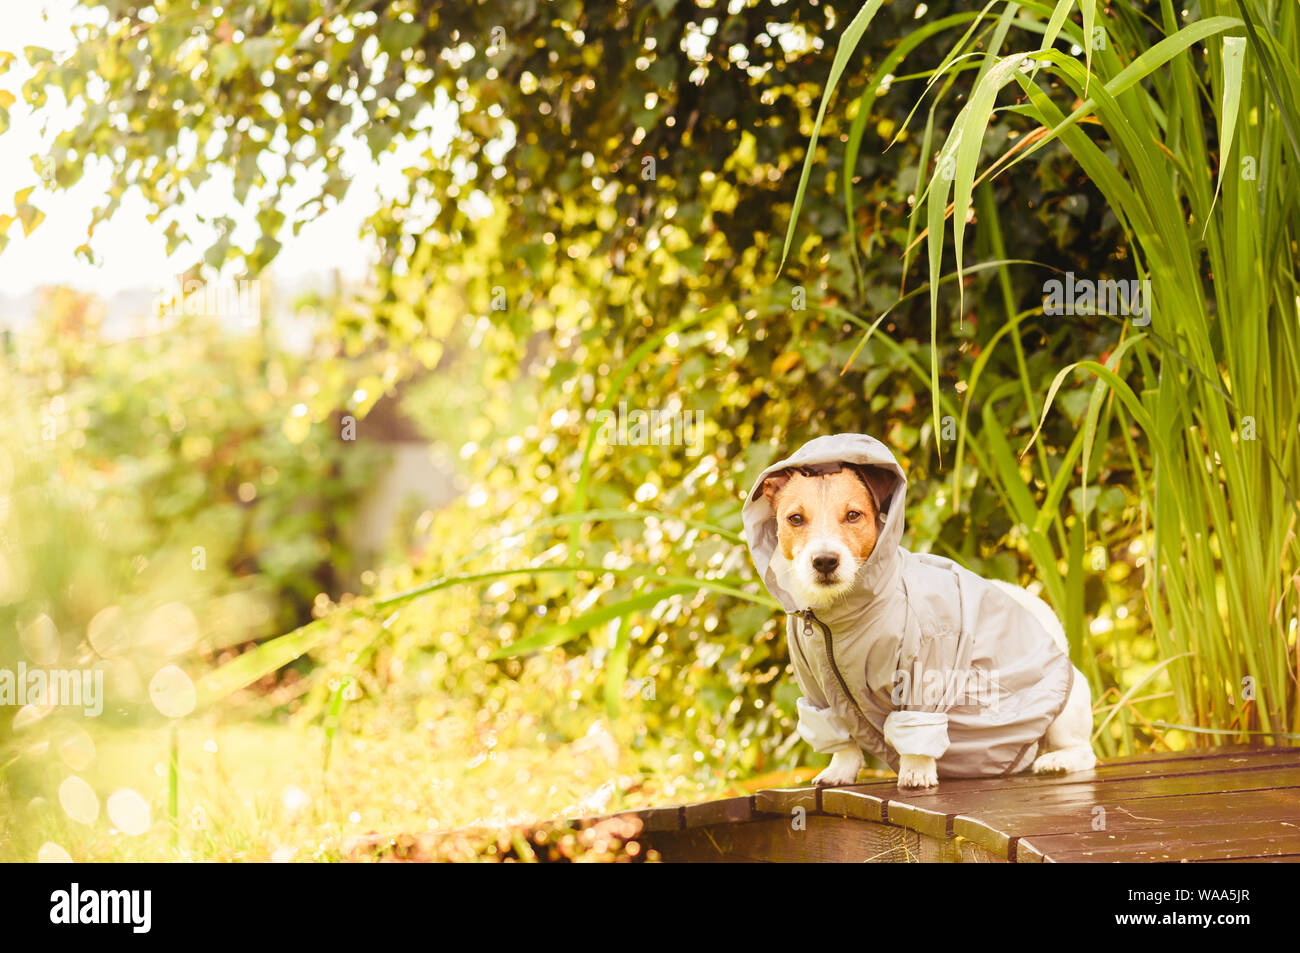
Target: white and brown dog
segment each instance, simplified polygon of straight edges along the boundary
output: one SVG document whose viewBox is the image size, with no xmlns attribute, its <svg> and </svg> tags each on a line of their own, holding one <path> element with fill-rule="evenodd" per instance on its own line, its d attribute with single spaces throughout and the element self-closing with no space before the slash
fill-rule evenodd
<svg viewBox="0 0 1300 953">
<path fill-rule="evenodd" d="M 983 579 L 948 559 L 900 549 L 906 478 L 885 446 L 865 435 L 845 434 L 817 439 L 763 472 L 745 504 L 745 526 L 759 575 L 788 612 L 792 662 L 804 697 L 799 700 L 799 732 L 818 751 L 832 754 L 831 764 L 814 779 L 818 785 L 851 784 L 864 764 L 863 747 L 887 761 L 898 772 L 900 788 L 931 788 L 939 778 L 993 776 L 1030 768 L 1039 774 L 1092 769 L 1091 704 L 1087 681 L 1070 663 L 1064 630 L 1049 606 L 1019 586 Z"/>
</svg>

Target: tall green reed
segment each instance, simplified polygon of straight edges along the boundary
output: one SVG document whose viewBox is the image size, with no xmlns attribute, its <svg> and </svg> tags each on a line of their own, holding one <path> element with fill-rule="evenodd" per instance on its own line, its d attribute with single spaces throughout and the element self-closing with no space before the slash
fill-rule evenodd
<svg viewBox="0 0 1300 953">
<path fill-rule="evenodd" d="M 970 451 L 1026 534 L 1029 551 L 1050 598 L 1064 617 L 1074 652 L 1096 678 L 1096 660 L 1083 650 L 1082 578 L 1089 507 L 1063 520 L 1060 498 L 1078 463 L 1085 486 L 1110 435 L 1121 437 L 1150 516 L 1151 542 L 1145 585 L 1151 624 L 1182 724 L 1195 740 L 1294 736 L 1300 725 L 1295 629 L 1300 585 L 1296 487 L 1300 485 L 1300 297 L 1300 137 L 1300 45 L 1296 3 L 1204 2 L 1191 22 L 1165 0 L 1150 14 L 1142 4 L 1055 3 L 989 3 L 974 17 L 937 67 L 923 74 L 936 100 L 947 94 L 957 73 L 976 71 L 969 98 L 931 163 L 932 110 L 923 137 L 924 191 L 919 183 L 906 257 L 923 214 L 931 315 L 930 386 L 936 435 L 942 408 L 951 405 L 939 387 L 938 300 L 948 218 L 957 275 L 965 276 L 964 240 L 971 211 L 1000 258 L 997 213 L 982 182 L 1015 172 L 1050 141 L 1064 144 L 1122 224 L 1135 279 L 1151 283 L 1143 313 L 1121 317 L 1120 339 L 1105 361 L 1082 361 L 1063 368 L 1039 402 L 1024 364 L 1015 301 L 1008 262 L 998 264 L 1008 337 L 1016 349 L 1021 382 L 985 396 L 978 435 L 965 427 L 982 364 L 977 363 L 966 392 L 953 493 L 959 492 L 961 456 Z M 1059 390 L 1081 370 L 1094 377 L 1084 425 L 1054 473 L 1036 433 L 1017 456 L 1003 422 L 1027 407 L 1042 428 Z M 1021 116 L 1026 132 L 1008 152 L 980 171 L 982 146 L 993 115 Z M 870 0 L 845 30 L 819 115 L 880 3 Z M 1048 492 L 1037 507 L 1021 477 L 1029 450 Z M 859 150 L 866 118 L 859 113 L 849 136 L 850 157 Z M 869 105 L 884 68 L 870 78 L 860 107 Z M 1156 673 L 1154 669 L 1120 698 L 1123 705 Z M 1000 94 L 1013 83 L 1020 96 L 999 107 Z M 1145 459 L 1134 445 L 1133 426 L 1148 443 Z M 1012 37 L 1020 43 L 1017 52 L 1001 52 Z"/>
</svg>

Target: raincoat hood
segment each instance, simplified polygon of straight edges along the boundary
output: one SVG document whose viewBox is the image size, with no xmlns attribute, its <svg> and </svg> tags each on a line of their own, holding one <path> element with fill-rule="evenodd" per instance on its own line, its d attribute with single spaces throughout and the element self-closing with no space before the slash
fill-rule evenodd
<svg viewBox="0 0 1300 953">
<path fill-rule="evenodd" d="M 900 754 L 935 757 L 939 777 L 976 777 L 1008 773 L 1028 767 L 1047 728 L 1065 706 L 1076 673 L 1065 651 L 1064 632 L 1050 607 L 1020 587 L 979 577 L 950 559 L 903 549 L 907 479 L 894 456 L 883 443 L 865 434 L 835 434 L 814 439 L 763 470 L 747 496 L 742 511 L 746 539 L 760 580 L 786 611 L 791 663 L 803 697 L 798 700 L 799 734 L 821 754 L 858 745 L 897 769 Z M 777 518 L 762 489 L 767 477 L 794 467 L 806 473 L 832 472 L 843 464 L 872 468 L 870 483 L 878 508 L 878 542 L 855 576 L 853 589 L 829 607 L 813 609 L 798 604 L 788 585 L 790 564 L 778 550 Z"/>
<path fill-rule="evenodd" d="M 772 559 L 778 548 L 776 515 L 763 492 L 763 483 L 777 472 L 792 468 L 817 469 L 842 464 L 874 467 L 882 474 L 887 490 L 876 495 L 879 525 L 877 542 L 870 557 L 859 571 L 853 595 L 873 594 L 896 584 L 901 565 L 898 547 L 904 531 L 906 476 L 889 449 L 875 438 L 861 434 L 839 434 L 819 437 L 805 444 L 794 454 L 769 466 L 759 476 L 748 496 L 742 510 L 743 523 L 751 555 L 764 585 L 788 613 L 801 609 L 783 584 L 783 558 Z"/>
</svg>

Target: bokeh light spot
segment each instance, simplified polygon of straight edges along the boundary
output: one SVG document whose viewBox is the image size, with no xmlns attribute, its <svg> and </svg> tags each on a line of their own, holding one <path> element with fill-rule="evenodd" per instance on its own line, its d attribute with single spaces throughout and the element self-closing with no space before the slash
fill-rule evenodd
<svg viewBox="0 0 1300 953">
<path fill-rule="evenodd" d="M 149 649 L 163 656 L 171 656 L 181 654 L 193 648 L 198 641 L 199 633 L 198 623 L 192 611 L 181 602 L 170 602 L 155 609 L 145 621 L 143 642 Z"/>
<path fill-rule="evenodd" d="M 130 788 L 123 788 L 110 795 L 106 803 L 108 818 L 119 830 L 130 836 L 138 836 L 147 832 L 151 825 L 151 813 L 149 804 L 140 794 Z"/>
<path fill-rule="evenodd" d="M 71 768 L 78 771 L 83 770 L 89 766 L 95 757 L 95 746 L 89 735 L 84 731 L 79 731 L 66 739 L 59 745 L 58 752 L 61 759 Z"/>
<path fill-rule="evenodd" d="M 58 845 L 52 842 L 47 841 L 41 845 L 36 856 L 39 863 L 72 863 L 73 859 L 68 852 Z"/>
<path fill-rule="evenodd" d="M 63 781 L 59 789 L 59 802 L 70 818 L 84 824 L 92 824 L 99 816 L 99 805 L 98 798 L 89 784 L 79 777 L 72 775 Z"/>
<path fill-rule="evenodd" d="M 156 709 L 165 716 L 172 718 L 182 718 L 191 713 L 197 705 L 197 694 L 193 681 L 182 669 L 174 665 L 166 665 L 153 676 L 149 686 L 150 698 Z"/>
<path fill-rule="evenodd" d="M 87 629 L 87 638 L 95 652 L 106 659 L 123 653 L 128 645 L 128 633 L 124 615 L 119 606 L 108 606 L 96 614 L 91 620 Z"/>
<path fill-rule="evenodd" d="M 30 659 L 38 665 L 50 665 L 57 661 L 59 654 L 59 632 L 51 618 L 42 613 L 21 629 L 20 636 L 23 647 Z"/>
</svg>

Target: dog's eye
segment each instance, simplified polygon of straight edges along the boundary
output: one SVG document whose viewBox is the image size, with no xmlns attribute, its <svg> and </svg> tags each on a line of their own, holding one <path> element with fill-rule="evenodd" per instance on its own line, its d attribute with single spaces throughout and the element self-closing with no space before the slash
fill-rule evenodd
<svg viewBox="0 0 1300 953">
<path fill-rule="evenodd" d="M 787 517 L 787 522 L 793 526 L 799 526 L 803 524 L 804 518 L 801 514 L 795 513 Z"/>
<path fill-rule="evenodd" d="M 847 513 L 845 518 L 847 522 L 857 522 L 862 516 L 862 512 L 855 510 L 851 510 Z"/>
</svg>

